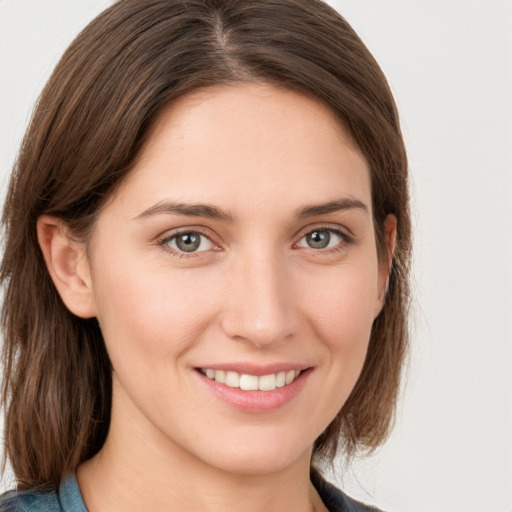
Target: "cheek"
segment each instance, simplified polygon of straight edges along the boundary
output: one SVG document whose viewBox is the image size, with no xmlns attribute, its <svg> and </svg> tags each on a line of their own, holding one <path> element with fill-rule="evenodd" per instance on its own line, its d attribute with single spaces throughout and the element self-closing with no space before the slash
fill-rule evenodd
<svg viewBox="0 0 512 512">
<path fill-rule="evenodd" d="M 304 314 L 308 316 L 308 325 L 313 328 L 312 339 L 316 340 L 315 347 L 319 362 L 318 371 L 311 376 L 318 379 L 322 393 L 317 393 L 310 399 L 314 404 L 311 415 L 311 432 L 317 437 L 339 412 L 350 395 L 359 377 L 366 357 L 374 316 L 374 311 L 377 294 L 377 278 L 372 266 L 348 265 L 342 269 L 333 269 L 332 276 L 326 276 L 325 280 L 316 278 L 316 284 L 325 286 L 315 286 L 316 293 L 309 293 L 303 307 Z M 320 418 L 319 423 L 312 418 Z"/>
<path fill-rule="evenodd" d="M 108 350 L 115 366 L 117 353 L 121 355 L 123 363 L 139 366 L 144 362 L 150 365 L 176 359 L 179 354 L 197 341 L 204 326 L 214 314 L 216 301 L 215 293 L 204 279 L 192 273 L 174 272 L 167 268 L 162 268 L 152 265 L 131 264 L 126 258 L 115 265 L 101 265 L 94 279 L 97 284 L 95 288 L 95 297 L 98 313 L 98 318 Z"/>
<path fill-rule="evenodd" d="M 310 294 L 308 302 L 309 313 L 311 317 L 310 324 L 314 326 L 316 338 L 322 343 L 319 349 L 324 354 L 323 361 L 326 366 L 327 384 L 335 391 L 330 396 L 325 396 L 325 408 L 330 410 L 330 414 L 334 416 L 340 409 L 355 385 L 362 369 L 366 356 L 374 318 L 375 305 L 378 295 L 376 266 L 356 265 L 346 266 L 342 272 L 338 269 L 337 275 L 326 281 L 324 293 Z"/>
<path fill-rule="evenodd" d="M 320 332 L 320 337 L 328 342 L 332 350 L 357 350 L 362 344 L 366 346 L 371 330 L 378 296 L 377 275 L 372 266 L 353 265 L 345 267 L 342 271 L 334 272 L 324 280 L 324 286 L 317 287 L 317 292 L 309 294 L 307 298 L 308 309 L 314 321 L 313 323 Z"/>
</svg>

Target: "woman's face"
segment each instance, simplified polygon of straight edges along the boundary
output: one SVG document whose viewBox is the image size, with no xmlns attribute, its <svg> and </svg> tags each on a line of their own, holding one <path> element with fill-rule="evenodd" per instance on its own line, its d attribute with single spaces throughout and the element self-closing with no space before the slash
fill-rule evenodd
<svg viewBox="0 0 512 512">
<path fill-rule="evenodd" d="M 130 441 L 129 451 L 142 443 L 160 457 L 167 452 L 224 470 L 246 473 L 277 471 L 310 454 L 313 442 L 343 406 L 363 367 L 373 320 L 380 310 L 387 270 L 378 264 L 373 224 L 369 171 L 365 160 L 328 109 L 312 99 L 290 91 L 262 85 L 221 87 L 189 94 L 162 113 L 135 168 L 102 211 L 90 241 L 88 266 L 94 306 L 114 369 L 114 400 L 111 435 Z"/>
</svg>

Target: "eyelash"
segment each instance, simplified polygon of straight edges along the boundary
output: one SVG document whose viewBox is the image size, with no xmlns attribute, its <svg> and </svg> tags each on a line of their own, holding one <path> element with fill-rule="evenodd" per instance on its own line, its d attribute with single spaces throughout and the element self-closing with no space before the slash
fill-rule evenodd
<svg viewBox="0 0 512 512">
<path fill-rule="evenodd" d="M 209 250 L 185 252 L 175 249 L 167 245 L 172 241 L 181 235 L 190 234 L 197 234 L 207 239 L 214 246 L 216 245 L 207 234 L 200 229 L 187 229 L 178 231 L 164 236 L 157 240 L 157 245 L 169 253 L 179 258 L 188 258 L 197 257 Z M 318 254 L 330 254 L 344 250 L 347 246 L 352 245 L 354 241 L 353 237 L 340 229 L 330 226 L 318 226 L 302 233 L 298 241 L 293 245 L 295 246 L 308 235 L 318 231 L 328 232 L 339 237 L 341 241 L 334 247 L 323 249 L 308 248 Z"/>
<path fill-rule="evenodd" d="M 177 239 L 180 235 L 193 234 L 197 234 L 207 239 L 214 246 L 216 245 L 207 234 L 197 227 L 193 229 L 185 229 L 177 231 L 171 234 L 167 234 L 163 236 L 157 240 L 157 245 L 167 252 L 178 258 L 191 258 L 200 256 L 204 252 L 208 251 L 194 251 L 189 253 L 172 248 L 168 245 L 173 239 Z"/>
<path fill-rule="evenodd" d="M 303 239 L 308 235 L 313 233 L 317 231 L 321 232 L 326 231 L 339 237 L 341 241 L 335 246 L 330 248 L 320 249 L 315 249 L 311 247 L 309 249 L 317 253 L 326 254 L 330 254 L 342 251 L 354 243 L 354 238 L 339 228 L 326 225 L 321 225 L 311 229 L 309 229 L 303 233 L 299 239 L 299 243 Z"/>
</svg>

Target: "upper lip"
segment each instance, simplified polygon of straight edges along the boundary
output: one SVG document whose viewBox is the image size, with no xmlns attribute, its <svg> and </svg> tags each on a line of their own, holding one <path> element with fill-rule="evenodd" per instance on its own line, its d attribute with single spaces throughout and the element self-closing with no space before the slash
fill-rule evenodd
<svg viewBox="0 0 512 512">
<path fill-rule="evenodd" d="M 262 365 L 246 362 L 231 362 L 229 363 L 218 363 L 202 365 L 195 367 L 198 369 L 207 369 L 229 371 L 233 371 L 242 374 L 260 376 L 279 373 L 284 371 L 297 370 L 303 371 L 311 367 L 311 365 L 301 363 L 283 362 L 279 362 Z"/>
</svg>

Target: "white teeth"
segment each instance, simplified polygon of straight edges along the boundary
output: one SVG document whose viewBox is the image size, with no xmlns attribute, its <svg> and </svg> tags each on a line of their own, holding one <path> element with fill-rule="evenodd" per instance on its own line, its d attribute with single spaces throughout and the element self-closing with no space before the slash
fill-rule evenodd
<svg viewBox="0 0 512 512">
<path fill-rule="evenodd" d="M 276 376 L 275 374 L 271 374 L 269 375 L 261 376 L 259 379 L 258 388 L 262 391 L 270 391 L 276 389 Z"/>
<path fill-rule="evenodd" d="M 225 384 L 230 387 L 236 388 L 240 387 L 240 376 L 241 375 L 236 372 L 232 371 L 227 371 L 225 375 Z"/>
<path fill-rule="evenodd" d="M 257 376 L 250 375 L 246 374 L 242 374 L 240 377 L 240 388 L 243 390 L 258 390 L 258 382 L 259 380 Z"/>
<path fill-rule="evenodd" d="M 283 371 L 273 374 L 258 376 L 247 374 L 240 374 L 234 371 L 228 371 L 208 369 L 201 369 L 201 371 L 207 378 L 234 388 L 239 388 L 243 390 L 250 390 L 271 391 L 292 383 L 300 374 L 301 370 L 291 370 L 287 372 Z"/>
<path fill-rule="evenodd" d="M 295 370 L 291 370 L 286 373 L 285 382 L 286 384 L 290 384 L 295 378 L 296 374 L 295 375 Z"/>
</svg>

